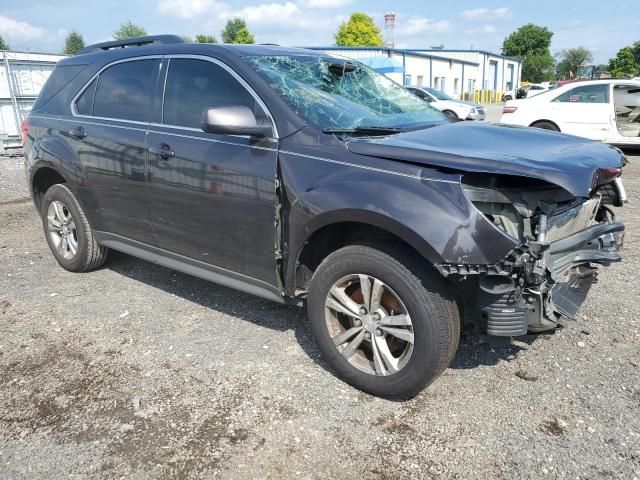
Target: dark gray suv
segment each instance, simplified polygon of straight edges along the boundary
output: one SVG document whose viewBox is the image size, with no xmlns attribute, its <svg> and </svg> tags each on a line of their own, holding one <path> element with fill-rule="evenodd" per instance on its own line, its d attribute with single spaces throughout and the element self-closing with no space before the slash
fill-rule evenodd
<svg viewBox="0 0 640 480">
<path fill-rule="evenodd" d="M 552 329 L 576 314 L 594 279 L 597 266 L 618 261 L 623 229 L 610 207 L 625 201 L 620 180 L 624 156 L 615 148 L 579 138 L 541 130 L 452 121 L 397 84 L 358 63 L 312 51 L 271 46 L 186 44 L 171 35 L 96 44 L 58 64 L 23 127 L 27 177 L 52 253 L 62 267 L 78 273 L 102 266 L 110 248 L 275 301 L 306 305 L 313 335 L 331 367 L 347 382 L 367 392 L 390 398 L 410 398 L 437 377 L 453 360 L 462 330 L 482 335 L 515 336 Z"/>
</svg>

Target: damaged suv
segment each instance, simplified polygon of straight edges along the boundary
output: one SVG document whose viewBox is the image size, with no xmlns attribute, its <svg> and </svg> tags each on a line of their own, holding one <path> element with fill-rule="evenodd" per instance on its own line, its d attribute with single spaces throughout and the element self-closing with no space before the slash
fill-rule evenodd
<svg viewBox="0 0 640 480">
<path fill-rule="evenodd" d="M 27 175 L 50 249 L 62 268 L 80 273 L 103 265 L 110 248 L 274 301 L 306 305 L 311 329 L 325 358 L 341 378 L 360 389 L 386 398 L 408 398 L 418 393 L 451 364 L 462 332 L 512 337 L 551 329 L 575 316 L 596 276 L 596 267 L 619 261 L 624 227 L 611 210 L 625 201 L 620 177 L 624 158 L 618 148 L 549 131 L 452 121 L 396 83 L 358 63 L 312 51 L 273 46 L 184 44 L 177 37 L 160 36 L 94 45 L 58 64 L 23 127 Z"/>
</svg>

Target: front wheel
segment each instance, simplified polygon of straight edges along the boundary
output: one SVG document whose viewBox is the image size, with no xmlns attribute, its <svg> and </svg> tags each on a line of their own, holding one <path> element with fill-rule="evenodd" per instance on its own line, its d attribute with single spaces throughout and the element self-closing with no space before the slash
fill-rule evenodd
<svg viewBox="0 0 640 480">
<path fill-rule="evenodd" d="M 345 247 L 328 256 L 317 269 L 311 281 L 307 304 L 311 330 L 324 357 L 341 378 L 355 387 L 371 394 L 392 399 L 404 399 L 413 397 L 429 384 L 447 368 L 455 355 L 460 335 L 460 321 L 456 305 L 434 271 L 414 267 L 415 262 L 367 246 L 355 245 Z"/>
<path fill-rule="evenodd" d="M 454 112 L 450 110 L 444 110 L 442 113 L 448 118 L 452 120 L 457 120 L 459 119 L 458 115 Z"/>
</svg>

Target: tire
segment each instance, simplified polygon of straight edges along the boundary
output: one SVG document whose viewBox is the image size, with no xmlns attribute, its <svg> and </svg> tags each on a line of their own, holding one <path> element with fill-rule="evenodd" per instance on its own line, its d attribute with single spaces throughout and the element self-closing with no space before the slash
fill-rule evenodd
<svg viewBox="0 0 640 480">
<path fill-rule="evenodd" d="M 506 95 L 502 97 L 503 102 L 505 102 L 511 100 L 512 100 L 512 96 L 510 95 Z"/>
<path fill-rule="evenodd" d="M 96 241 L 86 217 L 79 203 L 70 188 L 64 184 L 55 184 L 47 190 L 42 200 L 41 215 L 46 239 L 50 249 L 60 266 L 69 271 L 76 272 L 85 272 L 98 268 L 106 261 L 108 249 L 99 245 Z"/>
<path fill-rule="evenodd" d="M 370 394 L 394 400 L 408 399 L 419 393 L 449 366 L 455 355 L 460 338 L 460 320 L 458 308 L 438 274 L 429 267 L 419 269 L 420 261 L 396 253 L 392 256 L 379 249 L 363 245 L 353 245 L 342 248 L 328 256 L 315 271 L 310 284 L 307 306 L 311 330 L 324 357 L 340 378 L 355 387 Z M 410 318 L 410 326 L 394 327 L 393 331 L 412 332 L 413 343 L 398 339 L 382 326 L 388 317 L 382 317 L 372 328 L 371 323 L 376 316 L 370 312 L 360 320 L 326 306 L 336 298 L 330 291 L 346 279 L 348 285 L 342 292 L 360 296 L 361 305 L 363 301 L 362 276 L 383 282 L 385 289 L 380 304 L 389 316 L 400 319 L 403 309 Z M 347 335 L 346 331 L 357 329 L 357 335 L 336 347 L 334 339 Z M 342 355 L 356 343 L 363 331 L 365 336 L 356 352 L 346 358 Z M 392 368 L 393 362 L 388 361 L 391 346 L 398 352 L 397 372 Z M 377 355 L 383 361 L 376 363 L 375 349 L 381 352 L 383 344 L 387 345 L 387 356 Z M 393 310 L 384 306 L 385 302 L 397 305 Z M 375 292 L 375 283 L 372 279 L 368 284 Z M 374 349 L 374 343 L 382 347 Z M 403 333 L 403 337 L 411 334 Z"/>
<path fill-rule="evenodd" d="M 454 112 L 450 110 L 445 110 L 441 112 L 450 119 L 455 120 L 459 120 L 459 119 L 458 115 Z"/>
<path fill-rule="evenodd" d="M 560 132 L 560 130 L 557 125 L 552 122 L 548 121 L 537 121 L 532 124 L 531 127 L 543 129 L 553 131 Z"/>
</svg>

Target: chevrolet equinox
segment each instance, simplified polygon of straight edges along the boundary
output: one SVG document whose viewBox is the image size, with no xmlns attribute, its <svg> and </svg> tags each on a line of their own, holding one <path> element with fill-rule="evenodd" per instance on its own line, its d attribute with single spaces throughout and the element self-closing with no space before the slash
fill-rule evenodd
<svg viewBox="0 0 640 480">
<path fill-rule="evenodd" d="M 178 37 L 166 35 L 97 44 L 59 62 L 22 127 L 27 177 L 49 246 L 58 263 L 68 271 L 83 272 L 101 267 L 111 249 L 278 302 L 306 305 L 310 327 L 324 358 L 340 377 L 357 388 L 382 397 L 401 399 L 416 395 L 451 364 L 462 333 L 511 337 L 554 329 L 577 314 L 595 278 L 597 267 L 619 261 L 624 225 L 616 220 L 611 206 L 621 206 L 626 198 L 620 177 L 625 156 L 617 149 L 594 141 L 538 129 L 452 121 L 401 86 L 357 62 L 314 51 L 267 45 L 212 45 L 183 43 Z"/>
</svg>

